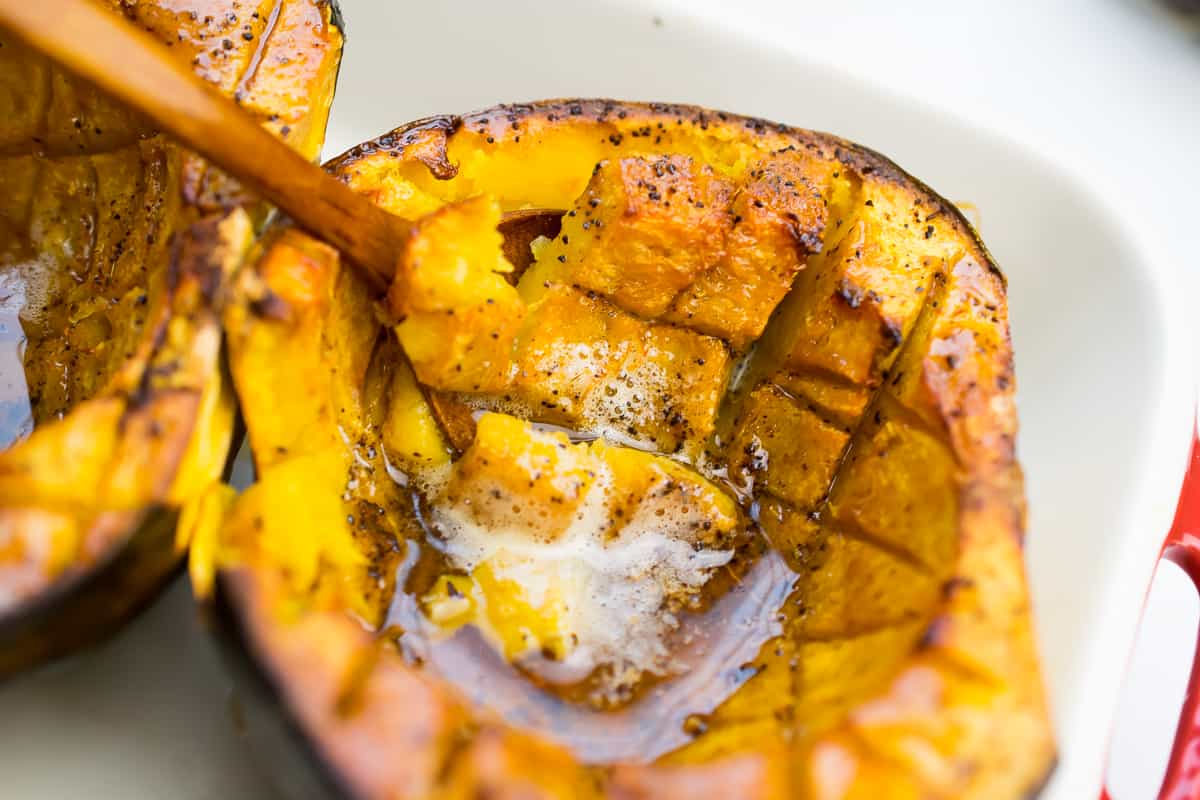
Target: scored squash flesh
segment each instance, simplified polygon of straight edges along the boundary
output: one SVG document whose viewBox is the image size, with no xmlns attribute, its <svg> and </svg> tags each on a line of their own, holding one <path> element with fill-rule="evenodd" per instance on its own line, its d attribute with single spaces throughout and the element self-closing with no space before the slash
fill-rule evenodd
<svg viewBox="0 0 1200 800">
<path fill-rule="evenodd" d="M 0 405 L 0 511 L 0 676 L 98 640 L 147 602 L 181 562 L 183 550 L 175 545 L 174 522 L 181 509 L 182 538 L 225 469 L 234 421 L 234 399 L 222 369 L 219 302 L 267 209 L 227 178 L 150 128 L 144 120 L 7 38 L 0 45 L 0 183 L 0 269 L 4 386 Z M 341 35 L 324 0 L 194 0 L 130 3 L 107 0 L 101 4 L 169 45 L 172 52 L 308 158 L 317 157 L 340 58 Z"/>
<path fill-rule="evenodd" d="M 231 368 L 259 475 L 192 563 L 204 586 L 214 570 L 238 640 L 334 785 L 357 797 L 1021 798 L 1037 791 L 1054 759 L 1023 574 L 1023 489 L 1014 451 L 1014 384 L 1003 278 L 957 209 L 879 155 L 834 137 L 687 106 L 557 100 L 411 124 L 341 156 L 328 168 L 384 207 L 417 223 L 389 294 L 380 298 L 334 250 L 287 225 L 268 232 L 224 312 Z M 503 257 L 496 226 L 503 213 L 528 208 L 565 209 L 559 235 L 534 242 L 532 265 L 520 273 Z M 651 600 L 663 624 L 622 627 L 628 654 L 604 644 L 587 604 L 611 595 L 636 617 L 647 574 L 663 592 Z M 626 545 L 642 547 L 642 570 L 617 571 Z M 587 674 L 562 672 L 584 650 Z M 593 486 L 608 481 L 606 500 L 592 507 Z"/>
</svg>

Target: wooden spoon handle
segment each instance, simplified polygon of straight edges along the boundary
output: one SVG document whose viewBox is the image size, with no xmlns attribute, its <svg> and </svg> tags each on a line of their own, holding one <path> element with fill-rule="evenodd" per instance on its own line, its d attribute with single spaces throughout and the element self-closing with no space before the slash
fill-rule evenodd
<svg viewBox="0 0 1200 800">
<path fill-rule="evenodd" d="M 0 0 L 0 25 L 34 49 L 148 117 L 155 124 L 289 214 L 295 220 L 369 270 L 373 277 L 387 286 L 410 227 L 405 220 L 388 213 L 309 162 L 256 123 L 234 103 L 198 77 L 151 36 L 88 0 Z"/>
</svg>

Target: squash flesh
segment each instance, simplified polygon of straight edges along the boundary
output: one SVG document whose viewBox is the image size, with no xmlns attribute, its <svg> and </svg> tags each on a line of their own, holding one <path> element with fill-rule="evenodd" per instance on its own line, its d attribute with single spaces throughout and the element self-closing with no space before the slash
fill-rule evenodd
<svg viewBox="0 0 1200 800">
<path fill-rule="evenodd" d="M 465 751 L 443 750 L 450 778 L 408 796 L 457 797 L 488 788 L 526 786 L 544 796 L 656 796 L 700 783 L 715 796 L 810 797 L 1014 797 L 1038 784 L 1053 752 L 1034 654 L 1019 553 L 1020 519 L 1019 475 L 1012 454 L 1011 364 L 1001 282 L 969 228 L 948 205 L 877 157 L 834 139 L 740 120 L 729 124 L 696 109 L 606 105 L 597 103 L 494 110 L 464 120 L 450 133 L 435 124 L 391 135 L 388 143 L 343 157 L 334 167 L 392 211 L 414 216 L 485 193 L 502 208 L 569 207 L 589 190 L 593 165 L 626 157 L 685 156 L 712 167 L 713 179 L 738 183 L 754 165 L 790 146 L 823 165 L 821 242 L 803 251 L 806 263 L 769 323 L 755 314 L 764 331 L 726 408 L 717 413 L 730 366 L 722 366 L 706 432 L 722 436 L 716 456 L 730 467 L 730 482 L 756 491 L 765 535 L 799 575 L 780 617 L 782 629 L 739 674 L 737 691 L 695 726 L 702 733 L 656 763 L 580 767 L 561 748 L 532 749 L 524 732 L 491 733 L 494 719 L 481 710 Z M 531 319 L 571 300 L 582 311 L 556 311 L 514 339 L 514 363 L 543 364 L 543 390 L 584 394 L 593 374 L 608 375 L 607 357 L 595 353 L 582 369 L 548 361 L 564 342 L 630 341 L 612 332 L 615 321 L 653 328 L 664 321 L 639 317 L 663 305 L 677 278 L 645 271 L 641 287 L 660 279 L 670 291 L 625 293 L 600 281 L 592 298 L 574 287 L 562 260 L 571 241 L 543 244 L 517 289 Z M 753 326 L 714 311 L 723 328 L 681 329 L 738 353 Z M 366 797 L 399 791 L 395 784 L 334 757 L 332 765 Z M 270 558 L 243 552 L 225 564 L 236 580 L 268 581 L 273 569 Z M 547 420 L 582 427 L 577 405 L 558 404 L 542 393 L 539 412 Z M 335 548 L 323 552 L 325 582 L 353 594 L 356 579 L 345 580 Z M 428 431 L 434 412 L 417 401 L 410 384 L 403 404 L 415 430 Z M 413 671 L 400 653 L 384 653 L 370 680 Z M 248 422 L 293 411 L 265 400 L 247 406 Z M 329 608 L 324 590 L 291 595 L 291 601 Z M 298 688 L 304 681 L 287 664 L 276 664 L 275 678 Z M 359 601 L 384 620 L 384 596 L 366 591 Z M 270 608 L 280 596 L 257 589 L 247 608 Z M 534 776 L 524 770 L 530 752 L 554 767 Z M 399 742 L 405 727 L 394 719 L 379 740 Z M 305 731 L 318 742 L 336 742 L 332 731 L 317 725 Z M 710 257 L 692 274 L 694 285 L 725 257 Z M 457 168 L 452 178 L 434 177 L 439 159 Z M 439 685 L 438 703 L 460 696 L 451 686 Z M 341 491 L 312 481 L 311 492 Z M 286 626 L 272 636 L 302 636 Z M 376 473 L 375 493 L 390 485 Z M 325 269 L 341 269 L 331 255 Z"/>
<path fill-rule="evenodd" d="M 5 197 L 0 204 L 0 281 L 10 289 L 2 322 L 25 340 L 23 350 L 2 364 L 14 395 L 1 398 L 4 451 L 0 457 L 0 608 L 1 674 L 96 641 L 143 605 L 179 565 L 183 551 L 166 532 L 172 515 L 195 504 L 184 516 L 192 519 L 225 468 L 235 417 L 234 397 L 222 370 L 220 314 L 224 286 L 238 267 L 266 208 L 127 110 L 8 40 L 0 53 L 0 174 Z M 242 92 L 259 118 L 287 136 L 310 158 L 319 150 L 340 52 L 340 32 L 330 24 L 330 7 L 316 0 L 246 3 L 236 0 L 189 0 L 170 3 L 102 3 L 167 43 L 203 77 L 231 95 Z M 120 597 L 101 603 L 85 596 L 103 571 Z M 285 76 L 274 66 L 291 60 Z"/>
<path fill-rule="evenodd" d="M 642 672 L 663 672 L 668 665 L 660 650 L 662 638 L 675 625 L 657 618 L 658 606 L 684 606 L 695 598 L 715 567 L 726 565 L 733 553 L 719 550 L 738 523 L 736 505 L 722 490 L 668 458 L 604 443 L 570 443 L 565 434 L 534 431 L 527 421 L 489 412 L 480 419 L 473 443 L 455 463 L 443 489 L 429 498 L 431 520 L 443 523 L 454 565 L 468 571 L 468 577 L 444 576 L 426 598 L 432 619 L 446 629 L 474 621 L 511 662 L 540 653 L 578 669 L 612 668 L 615 685 L 636 681 Z"/>
</svg>

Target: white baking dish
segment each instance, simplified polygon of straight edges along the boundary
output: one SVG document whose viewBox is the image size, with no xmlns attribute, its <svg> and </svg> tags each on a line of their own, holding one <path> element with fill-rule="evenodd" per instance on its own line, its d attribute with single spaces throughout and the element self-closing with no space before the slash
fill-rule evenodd
<svg viewBox="0 0 1200 800">
<path fill-rule="evenodd" d="M 1069 154 L 1041 154 L 961 120 L 906 101 L 721 27 L 618 2 L 423 3 L 343 0 L 349 43 L 329 134 L 328 155 L 412 118 L 540 97 L 597 96 L 690 102 L 835 132 L 882 151 L 949 198 L 973 202 L 980 210 L 982 235 L 1009 278 L 1022 430 L 1018 448 L 1027 472 L 1030 509 L 1028 559 L 1042 650 L 1061 752 L 1060 766 L 1044 798 L 1066 800 L 1096 797 L 1115 698 L 1159 544 L 1171 520 L 1190 435 L 1195 352 L 1177 265 L 1160 255 L 1130 199 L 1098 196 Z M 0 694 L 0 765 L 6 796 L 177 797 L 258 797 L 265 791 L 251 759 L 238 742 L 221 670 L 198 629 L 184 587 L 176 586 L 169 597 L 110 646 L 5 686 Z"/>
</svg>

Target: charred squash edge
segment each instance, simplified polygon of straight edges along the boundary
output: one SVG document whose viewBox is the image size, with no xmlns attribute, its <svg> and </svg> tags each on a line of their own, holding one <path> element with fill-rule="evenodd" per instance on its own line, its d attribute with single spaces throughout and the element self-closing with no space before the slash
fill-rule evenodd
<svg viewBox="0 0 1200 800">
<path fill-rule="evenodd" d="M 834 146 L 837 157 L 867 174 L 885 177 L 889 183 L 913 186 L 941 203 L 954 222 L 957 229 L 967 232 L 986 257 L 988 269 L 1000 279 L 1007 290 L 1007 280 L 978 234 L 962 212 L 921 180 L 907 172 L 881 153 L 833 134 L 795 127 L 758 118 L 711 110 L 688 104 L 619 101 L 610 99 L 555 98 L 531 103 L 504 104 L 460 115 L 435 115 L 419 119 L 353 147 L 325 162 L 325 170 L 334 172 L 378 151 L 402 151 L 429 131 L 442 131 L 448 138 L 462 127 L 472 124 L 489 125 L 502 114 L 506 124 L 519 123 L 525 118 L 576 117 L 602 123 L 614 114 L 632 111 L 646 116 L 679 118 L 702 125 L 715 122 L 725 125 L 740 124 L 754 135 L 769 132 L 804 142 Z"/>
<path fill-rule="evenodd" d="M 103 560 L 65 580 L 59 581 L 33 599 L 0 616 L 0 682 L 23 670 L 103 643 L 157 600 L 162 591 L 184 570 L 186 558 L 175 546 L 176 527 L 180 510 L 157 505 L 136 513 L 138 517 L 131 525 L 134 533 L 120 545 L 111 549 Z M 228 482 L 245 432 L 240 414 L 235 414 L 229 449 L 222 472 L 222 481 Z"/>
</svg>

